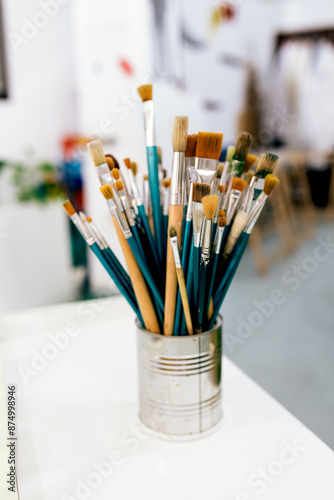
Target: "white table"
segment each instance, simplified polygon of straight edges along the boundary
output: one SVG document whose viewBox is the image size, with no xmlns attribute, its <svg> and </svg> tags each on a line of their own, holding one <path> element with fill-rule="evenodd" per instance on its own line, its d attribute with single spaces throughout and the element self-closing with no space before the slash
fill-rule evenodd
<svg viewBox="0 0 334 500">
<path fill-rule="evenodd" d="M 121 297 L 106 300 L 72 304 L 1 316 L 0 322 L 6 384 L 17 384 L 18 442 L 18 471 L 21 500 L 117 499 L 175 500 L 252 500 L 260 498 L 267 500 L 334 500 L 334 454 L 326 445 L 226 358 L 224 358 L 223 381 L 224 416 L 222 423 L 215 433 L 203 439 L 184 443 L 159 440 L 144 432 L 137 418 L 136 344 L 133 314 Z M 57 348 L 50 335 L 67 331 L 62 337 L 66 347 Z M 35 354 L 43 352 L 54 359 L 44 361 Z"/>
</svg>

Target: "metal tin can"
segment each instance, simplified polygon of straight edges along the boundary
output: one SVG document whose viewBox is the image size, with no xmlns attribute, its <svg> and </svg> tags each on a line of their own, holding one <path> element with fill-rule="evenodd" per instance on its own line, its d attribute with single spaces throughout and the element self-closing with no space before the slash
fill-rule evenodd
<svg viewBox="0 0 334 500">
<path fill-rule="evenodd" d="M 140 418 L 146 427 L 166 437 L 170 436 L 189 437 L 193 435 L 198 437 L 211 429 L 220 421 L 222 414 L 221 366 L 222 362 L 222 321 L 219 316 L 216 326 L 210 331 L 200 334 L 189 336 L 166 336 L 152 333 L 137 326 L 137 340 L 139 379 L 140 411 Z"/>
</svg>

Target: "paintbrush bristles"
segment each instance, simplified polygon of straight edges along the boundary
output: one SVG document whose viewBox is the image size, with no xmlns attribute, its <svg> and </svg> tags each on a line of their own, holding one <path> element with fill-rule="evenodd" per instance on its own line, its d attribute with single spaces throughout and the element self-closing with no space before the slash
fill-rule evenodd
<svg viewBox="0 0 334 500">
<path fill-rule="evenodd" d="M 68 200 L 66 200 L 63 204 L 63 206 L 69 217 L 70 217 L 76 213 L 76 211 L 74 207 L 70 201 Z"/>
<path fill-rule="evenodd" d="M 184 116 L 177 116 L 174 121 L 172 138 L 173 150 L 175 152 L 185 152 L 187 147 L 188 122 L 188 117 Z"/>
<path fill-rule="evenodd" d="M 130 158 L 126 158 L 122 161 L 124 161 L 124 163 L 128 169 L 131 169 L 131 162 Z"/>
<path fill-rule="evenodd" d="M 271 154 L 265 154 L 260 156 L 255 172 L 256 176 L 261 176 L 265 177 L 268 174 L 274 173 L 273 172 L 279 159 L 277 155 Z"/>
<path fill-rule="evenodd" d="M 118 181 L 120 177 L 120 173 L 118 169 L 114 168 L 112 171 L 112 175 L 115 181 Z"/>
<path fill-rule="evenodd" d="M 227 223 L 227 219 L 225 217 L 221 217 L 218 222 L 218 226 L 221 227 L 225 227 Z"/>
<path fill-rule="evenodd" d="M 266 195 L 269 196 L 272 192 L 278 185 L 280 182 L 278 178 L 274 175 L 272 174 L 268 174 L 265 179 L 264 183 L 264 187 L 263 190 Z"/>
<path fill-rule="evenodd" d="M 136 176 L 138 171 L 138 166 L 136 162 L 131 162 L 131 169 L 134 176 Z"/>
<path fill-rule="evenodd" d="M 219 185 L 218 188 L 219 193 L 222 193 L 220 194 L 224 193 L 225 187 L 224 185 Z"/>
<path fill-rule="evenodd" d="M 169 234 L 170 238 L 178 237 L 177 236 L 177 230 L 175 226 L 171 226 L 169 229 Z"/>
<path fill-rule="evenodd" d="M 220 217 L 225 217 L 225 210 L 221 209 L 220 209 L 218 213 L 219 217 L 222 218 Z"/>
<path fill-rule="evenodd" d="M 192 201 L 197 203 L 201 203 L 203 198 L 204 197 L 210 195 L 211 187 L 209 184 L 206 184 L 194 182 L 193 185 L 193 192 Z"/>
<path fill-rule="evenodd" d="M 197 134 L 191 134 L 193 135 L 188 135 L 187 140 L 187 144 L 186 149 L 185 156 L 189 158 L 190 157 L 195 157 L 196 153 L 196 151 L 198 136 Z"/>
<path fill-rule="evenodd" d="M 235 146 L 229 146 L 227 150 L 225 161 L 228 162 L 230 162 L 232 159 L 235 153 L 235 148 L 236 150 Z"/>
<path fill-rule="evenodd" d="M 234 178 L 232 184 L 232 189 L 236 190 L 241 192 L 242 191 L 247 187 L 247 183 L 245 180 L 238 178 Z"/>
<path fill-rule="evenodd" d="M 106 198 L 104 199 L 110 200 L 114 198 L 114 195 L 112 189 L 110 185 L 105 185 L 101 187 L 100 186 L 100 190 L 103 195 Z"/>
<path fill-rule="evenodd" d="M 92 141 L 87 144 L 87 147 L 91 156 L 93 162 L 96 167 L 98 167 L 103 164 L 107 162 L 106 161 L 101 141 L 98 139 L 99 140 Z"/>
<path fill-rule="evenodd" d="M 169 180 L 163 180 L 163 187 L 166 188 L 170 188 L 171 183 L 171 179 L 167 179 Z"/>
<path fill-rule="evenodd" d="M 216 177 L 217 179 L 221 179 L 223 173 L 224 167 L 224 163 L 220 162 L 219 161 L 216 172 Z"/>
<path fill-rule="evenodd" d="M 196 150 L 196 158 L 203 158 L 210 159 L 219 160 L 222 148 L 223 138 L 223 134 L 218 133 L 200 132 L 198 134 L 198 138 Z"/>
<path fill-rule="evenodd" d="M 139 94 L 143 102 L 149 101 L 152 100 L 153 94 L 153 88 L 151 84 L 146 84 L 137 88 Z"/>
<path fill-rule="evenodd" d="M 255 155 L 247 154 L 245 161 L 244 167 L 243 169 L 243 173 L 245 173 L 249 172 L 249 171 L 257 161 L 258 159 Z"/>
<path fill-rule="evenodd" d="M 245 161 L 247 155 L 250 148 L 252 144 L 252 136 L 247 132 L 242 132 L 239 136 L 237 142 L 235 151 L 234 155 L 234 159 L 240 161 Z"/>
<path fill-rule="evenodd" d="M 122 181 L 123 180 L 120 180 L 116 182 L 116 187 L 117 191 L 121 191 L 124 190 L 124 185 Z"/>
<path fill-rule="evenodd" d="M 108 166 L 110 171 L 112 171 L 115 167 L 115 163 L 112 157 L 106 155 L 105 158 L 105 162 L 106 162 Z"/>
<path fill-rule="evenodd" d="M 202 201 L 203 209 L 206 219 L 211 220 L 214 216 L 216 212 L 218 204 L 218 196 L 214 195 L 210 195 L 212 196 L 207 196 L 203 197 Z"/>
</svg>

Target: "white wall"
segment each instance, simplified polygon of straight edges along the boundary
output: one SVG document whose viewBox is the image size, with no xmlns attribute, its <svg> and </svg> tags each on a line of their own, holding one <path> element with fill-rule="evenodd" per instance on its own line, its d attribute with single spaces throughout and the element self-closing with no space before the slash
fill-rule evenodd
<svg viewBox="0 0 334 500">
<path fill-rule="evenodd" d="M 55 0 L 55 17 L 46 14 L 46 26 L 41 28 L 28 27 L 27 20 L 43 24 L 43 16 L 38 16 L 42 10 L 38 0 L 3 0 L 5 38 L 8 66 L 9 88 L 10 96 L 8 100 L 0 100 L 0 128 L 1 132 L 0 151 L 0 158 L 15 160 L 24 159 L 26 150 L 32 148 L 36 153 L 36 158 L 55 160 L 58 154 L 59 143 L 64 134 L 76 131 L 76 126 L 73 58 L 72 18 L 71 13 L 72 7 L 71 2 L 61 5 Z M 28 43 L 22 43 L 14 36 L 22 36 Z M 32 34 L 30 40 L 23 35 Z M 15 49 L 14 38 L 18 44 Z"/>
</svg>

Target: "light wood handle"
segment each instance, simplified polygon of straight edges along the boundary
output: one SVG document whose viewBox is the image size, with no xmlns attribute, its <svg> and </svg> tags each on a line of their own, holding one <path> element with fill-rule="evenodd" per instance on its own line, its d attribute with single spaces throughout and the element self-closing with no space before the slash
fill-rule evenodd
<svg viewBox="0 0 334 500">
<path fill-rule="evenodd" d="M 146 329 L 155 333 L 160 333 L 160 329 L 156 314 L 142 273 L 138 264 L 116 218 L 113 216 L 114 225 L 126 262 L 128 268 L 129 274 L 134 290 L 138 303 L 138 304 Z"/>
<path fill-rule="evenodd" d="M 193 336 L 193 328 L 191 315 L 189 303 L 187 293 L 184 275 L 182 267 L 180 268 L 176 268 L 177 275 L 181 298 L 186 322 L 188 334 Z"/>
<path fill-rule="evenodd" d="M 164 331 L 164 335 L 172 335 L 174 326 L 177 291 L 177 278 L 175 264 L 172 247 L 169 236 L 167 239 L 167 249 L 166 272 L 165 306 Z M 184 210 L 182 205 L 170 205 L 168 227 L 175 226 L 177 230 L 178 240 L 179 248 L 180 246 L 182 233 L 183 213 Z"/>
</svg>

